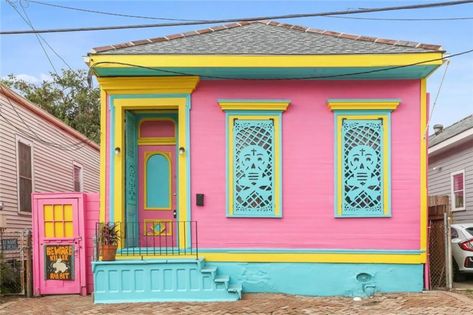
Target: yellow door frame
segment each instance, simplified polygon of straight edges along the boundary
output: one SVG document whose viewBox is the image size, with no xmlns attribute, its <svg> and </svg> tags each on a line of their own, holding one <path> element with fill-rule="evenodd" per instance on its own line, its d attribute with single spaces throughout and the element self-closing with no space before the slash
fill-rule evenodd
<svg viewBox="0 0 473 315">
<path fill-rule="evenodd" d="M 186 147 L 189 142 L 188 135 L 189 96 L 195 88 L 199 80 L 198 77 L 163 78 L 155 77 L 149 78 L 135 77 L 133 78 L 98 78 L 102 91 L 107 94 L 101 96 L 102 115 L 104 115 L 108 97 L 127 94 L 127 98 L 115 98 L 111 104 L 115 109 L 115 117 L 111 117 L 110 123 L 114 131 L 113 147 L 119 149 L 120 153 L 113 155 L 114 163 L 113 169 L 115 181 L 108 185 L 114 185 L 114 218 L 109 218 L 115 222 L 124 222 L 125 214 L 125 156 L 123 148 L 125 147 L 125 111 L 130 110 L 177 110 L 178 116 L 178 131 L 177 148 L 184 148 L 185 154 L 178 154 L 177 161 L 178 181 L 177 186 L 178 200 L 178 221 L 188 221 L 188 201 L 190 197 L 187 192 L 190 184 L 190 173 L 188 159 L 190 150 Z M 105 216 L 105 206 L 104 202 L 105 192 L 105 176 L 102 176 L 101 185 L 101 221 Z M 183 231 L 179 230 L 179 247 L 184 248 L 189 245 Z M 101 150 L 101 158 L 103 162 L 107 161 L 106 150 Z M 101 172 L 105 175 L 105 163 L 101 164 Z M 180 94 L 176 96 L 167 96 L 171 94 Z M 129 98 L 130 94 L 137 96 Z M 103 132 L 109 128 L 103 128 Z M 104 116 L 101 123 L 105 121 Z"/>
</svg>

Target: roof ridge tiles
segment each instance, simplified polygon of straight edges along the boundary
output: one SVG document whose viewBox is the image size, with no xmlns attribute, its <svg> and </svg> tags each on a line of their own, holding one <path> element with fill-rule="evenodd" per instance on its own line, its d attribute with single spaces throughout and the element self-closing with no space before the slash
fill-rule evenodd
<svg viewBox="0 0 473 315">
<path fill-rule="evenodd" d="M 203 29 L 168 35 L 159 37 L 132 41 L 105 46 L 96 47 L 91 50 L 91 53 L 98 53 L 125 48 L 148 44 L 168 41 L 190 37 L 215 32 L 241 27 L 253 24 L 261 24 L 283 28 L 306 33 L 312 33 L 339 38 L 347 39 L 351 40 L 377 43 L 389 45 L 424 49 L 427 50 L 442 51 L 442 46 L 438 45 L 420 43 L 411 41 L 396 40 L 373 37 L 361 35 L 349 34 L 334 31 L 317 29 L 298 25 L 283 23 L 271 20 L 260 20 L 256 21 L 242 21 L 208 27 Z"/>
</svg>

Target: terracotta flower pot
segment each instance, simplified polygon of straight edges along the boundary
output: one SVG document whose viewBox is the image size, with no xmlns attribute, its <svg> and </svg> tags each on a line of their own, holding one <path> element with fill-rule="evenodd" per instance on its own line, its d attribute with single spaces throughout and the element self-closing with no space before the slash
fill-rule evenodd
<svg viewBox="0 0 473 315">
<path fill-rule="evenodd" d="M 114 261 L 116 256 L 117 246 L 118 245 L 102 245 L 102 261 Z"/>
</svg>

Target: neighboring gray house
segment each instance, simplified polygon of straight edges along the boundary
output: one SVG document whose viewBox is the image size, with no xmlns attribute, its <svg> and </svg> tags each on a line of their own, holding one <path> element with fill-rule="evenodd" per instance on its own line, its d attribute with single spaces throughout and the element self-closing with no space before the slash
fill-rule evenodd
<svg viewBox="0 0 473 315">
<path fill-rule="evenodd" d="M 31 192 L 99 192 L 99 146 L 74 129 L 5 86 L 0 85 L 0 228 L 7 228 L 7 231 L 20 231 L 31 226 Z"/>
<path fill-rule="evenodd" d="M 434 125 L 435 134 L 429 136 L 429 143 L 428 154 L 429 158 L 428 177 L 428 193 L 430 196 L 439 195 L 448 195 L 450 198 L 454 223 L 464 223 L 469 222 L 473 223 L 473 115 L 471 115 L 445 128 L 440 125 Z"/>
</svg>

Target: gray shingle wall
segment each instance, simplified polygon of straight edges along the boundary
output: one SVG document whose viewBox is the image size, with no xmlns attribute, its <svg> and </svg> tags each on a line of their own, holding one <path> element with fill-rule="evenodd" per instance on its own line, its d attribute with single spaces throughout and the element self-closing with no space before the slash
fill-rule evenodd
<svg viewBox="0 0 473 315">
<path fill-rule="evenodd" d="M 462 211 L 456 211 L 453 213 L 454 217 L 454 223 L 473 223 L 473 140 L 459 149 L 451 149 L 448 154 L 444 154 L 438 157 L 430 159 L 428 173 L 428 191 L 429 195 L 446 195 L 450 196 L 451 192 L 451 173 L 456 172 L 461 170 L 465 170 L 465 182 L 466 210 Z"/>
<path fill-rule="evenodd" d="M 99 54 L 224 54 L 257 55 L 262 54 L 269 55 L 310 55 L 333 54 L 394 53 L 428 52 L 428 50 L 420 48 L 400 46 L 341 38 L 327 35 L 312 33 L 259 23 L 203 34 L 131 47 L 122 48 L 103 52 Z"/>
</svg>

